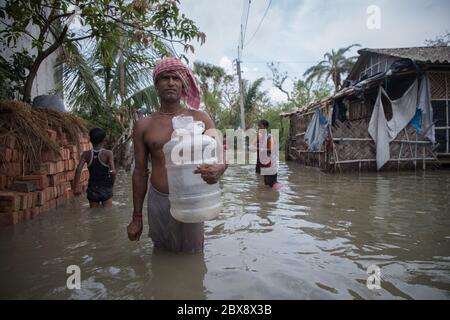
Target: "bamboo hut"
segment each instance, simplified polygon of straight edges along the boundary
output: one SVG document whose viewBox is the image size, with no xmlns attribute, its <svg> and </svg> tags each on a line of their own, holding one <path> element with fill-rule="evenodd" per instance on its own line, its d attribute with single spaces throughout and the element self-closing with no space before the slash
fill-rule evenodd
<svg viewBox="0 0 450 320">
<path fill-rule="evenodd" d="M 314 166 L 331 172 L 413 169 L 425 169 L 450 160 L 450 47 L 416 47 L 410 48 L 376 49 L 362 49 L 357 52 L 361 54 L 344 83 L 344 88 L 332 96 L 313 103 L 303 109 L 283 115 L 290 118 L 289 132 L 285 151 L 287 160 L 294 160 L 308 166 Z M 392 119 L 398 112 L 396 102 L 406 95 L 416 82 L 418 88 L 427 83 L 431 125 L 423 127 L 424 115 L 422 113 L 422 127 L 418 128 L 416 123 L 411 122 L 396 134 L 388 144 L 388 160 L 381 168 L 377 167 L 377 149 L 380 157 L 380 153 L 376 143 L 369 132 L 369 126 L 374 111 L 380 106 L 389 126 Z M 305 137 L 316 119 L 315 114 L 319 114 L 326 127 L 323 138 L 316 147 L 312 149 L 309 137 Z M 411 92 L 410 96 L 416 98 L 420 101 L 419 92 Z M 414 119 L 420 119 L 421 115 L 414 114 Z"/>
</svg>

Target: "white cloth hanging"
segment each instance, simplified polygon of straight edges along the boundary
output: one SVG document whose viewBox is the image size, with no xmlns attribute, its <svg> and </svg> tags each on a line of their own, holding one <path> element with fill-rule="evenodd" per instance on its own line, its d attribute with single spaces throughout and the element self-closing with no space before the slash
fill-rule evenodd
<svg viewBox="0 0 450 320">
<path fill-rule="evenodd" d="M 396 138 L 399 132 L 405 128 L 414 116 L 416 111 L 418 91 L 418 82 L 416 78 L 414 82 L 399 99 L 393 100 L 390 99 L 384 89 L 380 86 L 379 90 L 370 121 L 368 131 L 376 145 L 376 152 L 377 170 L 381 169 L 390 158 L 390 154 L 389 143 Z M 387 121 L 384 112 L 382 101 L 382 94 L 391 102 L 393 116 L 391 120 Z"/>
</svg>

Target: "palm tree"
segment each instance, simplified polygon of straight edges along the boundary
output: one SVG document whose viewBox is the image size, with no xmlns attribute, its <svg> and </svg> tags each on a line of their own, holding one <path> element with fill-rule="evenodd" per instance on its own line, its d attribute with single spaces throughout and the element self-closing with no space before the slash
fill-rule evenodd
<svg viewBox="0 0 450 320">
<path fill-rule="evenodd" d="M 259 78 L 253 82 L 248 81 L 244 81 L 243 87 L 244 95 L 244 100 L 245 122 L 248 127 L 255 125 L 258 120 L 261 116 L 262 110 L 269 102 L 266 91 L 261 91 L 261 86 L 265 78 Z"/>
<path fill-rule="evenodd" d="M 196 61 L 198 62 L 194 62 L 193 72 L 197 77 L 200 87 L 205 110 L 211 117 L 214 122 L 218 120 L 222 112 L 222 92 L 224 83 L 229 80 L 230 75 L 227 75 L 223 68 L 207 63 Z"/>
<path fill-rule="evenodd" d="M 321 79 L 325 77 L 325 81 L 327 81 L 331 78 L 334 84 L 335 92 L 339 91 L 341 89 L 342 85 L 341 81 L 344 75 L 348 74 L 350 71 L 357 58 L 358 57 L 345 57 L 345 53 L 349 51 L 351 48 L 361 46 L 358 44 L 353 44 L 345 48 L 341 48 L 336 51 L 334 49 L 330 52 L 325 53 L 324 60 L 321 61 L 316 65 L 309 68 L 305 71 L 304 76 L 307 76 L 306 81 L 309 82 L 314 79 Z"/>
<path fill-rule="evenodd" d="M 202 91 L 218 91 L 221 83 L 226 76 L 225 70 L 221 67 L 217 66 L 207 63 L 197 61 L 194 62 L 193 71 L 198 77 Z"/>
<path fill-rule="evenodd" d="M 152 82 L 150 70 L 152 64 L 156 59 L 156 55 L 152 52 L 136 46 L 132 46 L 121 39 L 103 39 L 96 42 L 90 42 L 83 49 L 74 44 L 64 47 L 64 57 L 59 66 L 63 71 L 63 87 L 64 95 L 73 112 L 99 126 L 105 128 L 111 143 L 115 142 L 113 149 L 119 153 L 119 161 L 124 160 L 126 168 L 130 166 L 132 159 L 130 155 L 131 150 L 130 143 L 131 132 L 136 116 L 136 110 L 144 108 L 150 113 L 157 110 L 159 104 L 157 94 Z"/>
<path fill-rule="evenodd" d="M 150 112 L 156 110 L 158 106 L 158 101 L 151 79 L 150 67 L 155 58 L 139 48 L 126 46 L 119 48 L 109 41 L 100 41 L 90 44 L 84 51 L 74 45 L 65 49 L 65 58 L 62 62 L 63 72 L 63 87 L 65 96 L 73 111 L 88 118 L 97 119 L 101 117 L 121 116 L 122 120 L 127 120 L 137 109 L 144 107 Z"/>
</svg>

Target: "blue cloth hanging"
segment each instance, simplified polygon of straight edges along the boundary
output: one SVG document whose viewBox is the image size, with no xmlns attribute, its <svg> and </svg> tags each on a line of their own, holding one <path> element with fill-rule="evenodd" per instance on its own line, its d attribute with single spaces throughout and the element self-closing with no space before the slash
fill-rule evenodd
<svg viewBox="0 0 450 320">
<path fill-rule="evenodd" d="M 417 133 L 421 133 L 422 129 L 421 127 L 422 117 L 422 112 L 421 110 L 417 108 L 414 116 L 410 122 L 410 125 L 415 129 Z"/>
</svg>

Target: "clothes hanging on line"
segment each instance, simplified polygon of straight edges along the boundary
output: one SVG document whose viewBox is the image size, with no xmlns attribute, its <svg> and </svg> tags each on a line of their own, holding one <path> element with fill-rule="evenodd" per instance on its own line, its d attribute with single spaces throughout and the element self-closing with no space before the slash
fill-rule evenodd
<svg viewBox="0 0 450 320">
<path fill-rule="evenodd" d="M 399 99 L 391 100 L 384 89 L 380 86 L 370 121 L 368 131 L 375 143 L 376 147 L 376 152 L 377 170 L 381 169 L 390 158 L 390 154 L 389 143 L 394 140 L 400 131 L 404 129 L 413 118 L 416 113 L 417 100 L 418 94 L 418 83 L 417 78 L 413 83 Z M 384 111 L 382 101 L 382 94 L 390 101 L 392 108 L 392 119 L 387 121 Z"/>
<path fill-rule="evenodd" d="M 434 145 L 435 143 L 435 126 L 433 122 L 433 111 L 431 103 L 431 90 L 430 81 L 428 75 L 424 74 L 421 78 L 421 83 L 419 89 L 418 98 L 417 109 L 421 111 L 421 129 L 418 133 L 422 133 L 426 130 L 425 135 Z"/>
<path fill-rule="evenodd" d="M 327 135 L 328 122 L 323 116 L 319 109 L 316 109 L 315 113 L 314 113 L 306 131 L 304 139 L 308 146 L 308 151 L 315 151 L 319 150 L 325 139 Z"/>
</svg>

